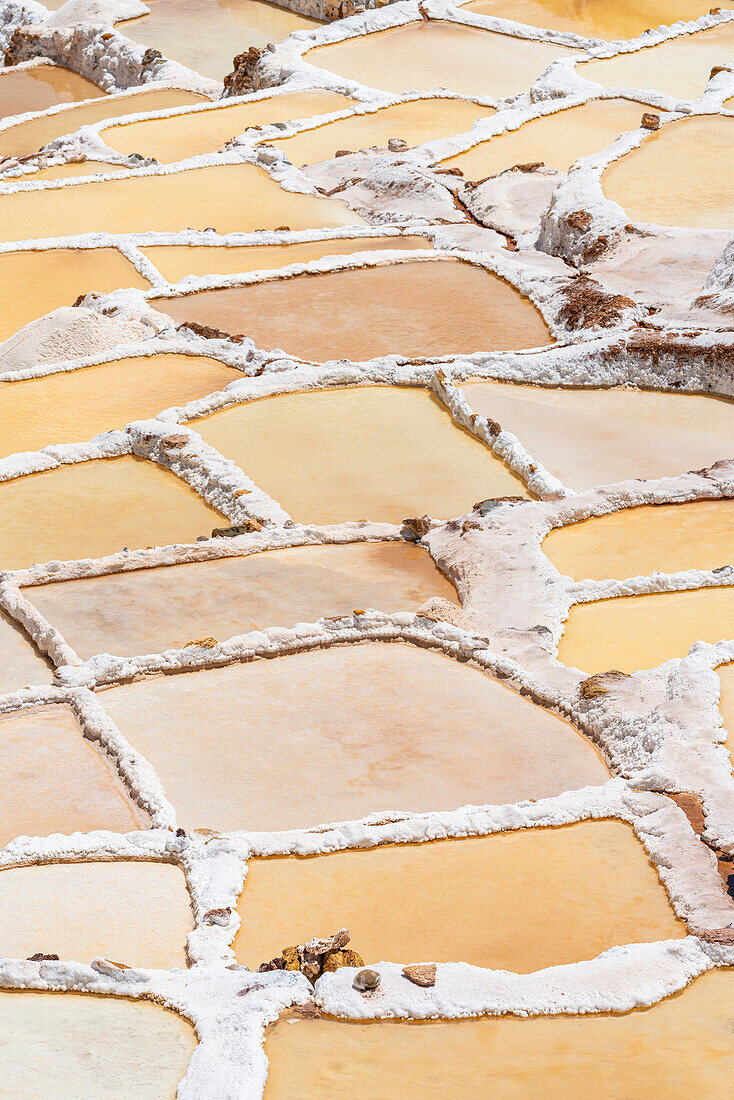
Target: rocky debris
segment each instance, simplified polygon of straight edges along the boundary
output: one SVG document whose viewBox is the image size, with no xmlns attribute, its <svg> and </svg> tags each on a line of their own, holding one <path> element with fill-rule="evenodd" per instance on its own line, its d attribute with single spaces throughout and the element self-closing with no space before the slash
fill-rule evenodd
<svg viewBox="0 0 734 1100">
<path fill-rule="evenodd" d="M 181 434 L 174 434 L 164 437 L 160 441 L 160 446 L 167 449 L 178 449 L 186 445 L 190 441 L 188 436 Z"/>
<path fill-rule="evenodd" d="M 163 63 L 167 60 L 162 53 L 157 49 L 150 47 L 146 49 L 141 62 L 143 68 L 147 68 L 159 64 Z"/>
<path fill-rule="evenodd" d="M 205 913 L 202 922 L 207 925 L 225 927 L 229 925 L 232 911 L 230 907 L 223 907 L 209 910 Z"/>
<path fill-rule="evenodd" d="M 233 70 L 224 77 L 224 89 L 221 98 L 226 98 L 238 96 L 257 90 L 261 87 L 258 73 L 260 59 L 265 50 L 252 45 L 249 49 L 233 57 Z"/>
<path fill-rule="evenodd" d="M 333 952 L 325 957 L 322 968 L 322 973 L 334 972 L 343 967 L 352 967 L 356 968 L 364 966 L 364 961 L 361 955 L 357 952 L 350 949 L 342 949 Z"/>
<path fill-rule="evenodd" d="M 403 520 L 403 525 L 400 532 L 402 537 L 407 540 L 418 541 L 426 535 L 431 528 L 432 524 L 432 520 L 429 516 L 425 515 L 422 517 L 408 517 Z"/>
<path fill-rule="evenodd" d="M 353 983 L 353 987 L 360 992 L 370 992 L 374 991 L 379 987 L 381 979 L 381 975 L 376 971 L 372 969 L 363 969 L 356 974 Z"/>
<path fill-rule="evenodd" d="M 414 984 L 423 987 L 431 987 L 435 985 L 436 981 L 437 968 L 436 964 L 417 964 L 404 967 L 402 972 L 403 976 Z"/>
<path fill-rule="evenodd" d="M 660 127 L 661 124 L 660 115 L 646 112 L 642 115 L 640 124 L 642 128 L 652 131 L 657 131 Z"/>
<path fill-rule="evenodd" d="M 332 936 L 321 938 L 315 938 L 303 944 L 284 947 L 280 955 L 260 965 L 257 972 L 266 972 L 277 970 L 300 971 L 313 983 L 324 973 L 333 972 L 343 967 L 357 967 L 365 965 L 362 957 L 355 951 L 347 948 L 350 938 L 349 929 L 343 928 Z"/>
<path fill-rule="evenodd" d="M 245 342 L 248 338 L 243 334 L 239 334 L 233 335 L 225 331 L 193 321 L 183 321 L 177 327 L 177 331 L 188 330 L 205 339 L 219 339 L 241 344 Z"/>
<path fill-rule="evenodd" d="M 636 309 L 634 301 L 627 296 L 605 292 L 600 284 L 586 276 L 582 275 L 570 281 L 565 290 L 567 300 L 559 311 L 557 320 L 573 332 L 583 328 L 607 328 L 616 326 L 624 320 L 625 311 Z"/>
<path fill-rule="evenodd" d="M 212 529 L 210 538 L 230 538 L 245 534 L 255 533 L 263 530 L 263 522 L 254 517 L 250 517 L 240 524 L 228 527 Z"/>
<path fill-rule="evenodd" d="M 390 138 L 387 143 L 387 147 L 390 152 L 403 152 L 408 150 L 409 146 L 407 142 L 400 138 Z"/>
<path fill-rule="evenodd" d="M 565 219 L 567 225 L 572 229 L 584 232 L 591 226 L 593 219 L 590 213 L 584 210 L 577 210 L 569 213 Z"/>
<path fill-rule="evenodd" d="M 217 639 L 211 636 L 207 636 L 199 639 L 190 640 L 186 643 L 184 648 L 193 647 L 208 648 L 212 648 L 218 645 L 219 643 Z"/>
<path fill-rule="evenodd" d="M 431 597 L 417 610 L 416 614 L 430 621 L 437 622 L 446 622 L 458 627 L 466 627 L 466 618 L 462 608 L 441 597 Z"/>
<path fill-rule="evenodd" d="M 46 961 L 59 961 L 59 954 L 45 954 L 40 952 L 32 955 L 27 958 L 27 961 L 39 962 Z"/>
<path fill-rule="evenodd" d="M 473 504 L 473 511 L 477 512 L 483 517 L 504 504 L 523 504 L 528 502 L 527 498 L 516 496 L 504 496 L 500 497 L 492 498 Z"/>
<path fill-rule="evenodd" d="M 585 679 L 579 686 L 579 694 L 584 699 L 590 700 L 607 694 L 612 684 L 629 678 L 628 674 L 615 669 L 593 675 Z"/>
<path fill-rule="evenodd" d="M 364 4 L 358 3 L 357 0 L 324 0 L 321 19 L 322 18 L 327 22 L 335 21 L 355 14 L 364 10 Z"/>
</svg>

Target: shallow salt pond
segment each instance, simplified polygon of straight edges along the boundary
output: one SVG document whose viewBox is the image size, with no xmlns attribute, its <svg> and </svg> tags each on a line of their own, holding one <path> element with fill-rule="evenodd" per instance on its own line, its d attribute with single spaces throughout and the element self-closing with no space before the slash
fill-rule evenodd
<svg viewBox="0 0 734 1100">
<path fill-rule="evenodd" d="M 234 944 L 238 959 L 252 969 L 284 948 L 347 926 L 351 934 L 350 946 L 370 965 L 389 960 L 398 963 L 463 961 L 471 964 L 523 973 L 594 957 L 615 945 L 685 937 L 685 925 L 677 920 L 655 870 L 629 825 L 604 819 L 558 828 L 538 828 L 480 837 L 344 851 L 307 858 L 292 857 L 251 860 L 238 908 L 242 923 Z"/>
<path fill-rule="evenodd" d="M 258 485 L 283 505 L 299 523 L 336 523 L 362 519 L 399 523 L 408 516 L 447 517 L 466 514 L 476 502 L 492 496 L 529 495 L 522 482 L 480 442 L 457 426 L 442 405 L 429 392 L 415 388 L 358 387 L 314 393 L 296 393 L 235 406 L 191 423 L 192 428 L 225 456 L 234 460 Z"/>
<path fill-rule="evenodd" d="M 298 828 L 331 821 L 358 819 L 374 811 L 448 809 L 465 804 L 501 803 L 553 795 L 567 789 L 606 782 L 609 773 L 592 746 L 569 724 L 478 671 L 443 656 L 405 645 L 372 643 L 148 680 L 103 691 L 99 698 L 108 715 L 154 767 L 185 828 L 268 829 Z M 447 744 L 447 714 L 452 734 Z"/>
<path fill-rule="evenodd" d="M 716 671 L 721 682 L 721 696 L 719 707 L 724 726 L 728 734 L 727 743 L 730 753 L 734 750 L 734 662 L 717 667 Z"/>
<path fill-rule="evenodd" d="M 549 43 L 497 34 L 444 21 L 423 20 L 418 22 L 312 49 L 305 56 L 314 66 L 327 69 L 350 80 L 392 92 L 429 91 L 438 88 L 447 88 L 459 94 L 499 97 L 513 96 L 527 90 L 542 72 L 557 58 L 576 54 L 575 50 Z"/>
<path fill-rule="evenodd" d="M 172 162 L 221 149 L 228 140 L 243 133 L 249 128 L 306 118 L 338 111 L 354 105 L 353 99 L 328 91 L 307 91 L 285 94 L 255 101 L 239 103 L 210 110 L 183 114 L 170 118 L 135 122 L 102 130 L 100 135 L 107 145 L 126 155 L 136 152 L 155 158 L 160 162 Z"/>
<path fill-rule="evenodd" d="M 453 260 L 438 259 L 340 271 L 317 275 L 308 274 L 246 286 L 207 291 L 175 298 L 153 299 L 151 305 L 179 321 L 193 320 L 234 334 L 245 333 L 261 348 L 282 348 L 286 353 L 314 361 L 347 358 L 356 362 L 382 355 L 433 356 L 542 346 L 551 342 L 551 335 L 535 306 L 508 283 L 482 268 Z"/>
<path fill-rule="evenodd" d="M 37 450 L 50 444 L 88 441 L 99 432 L 123 427 L 132 421 L 151 418 L 170 406 L 181 405 L 219 390 L 242 376 L 239 372 L 210 358 L 175 354 L 162 354 L 122 359 L 73 371 L 59 373 L 36 379 L 0 382 L 0 458 L 16 452 Z"/>
<path fill-rule="evenodd" d="M 1 1058 L 4 1096 L 29 1099 L 42 1097 L 63 1100 L 84 1097 L 104 1097 L 108 1100 L 171 1100 L 196 1048 L 196 1035 L 190 1023 L 174 1013 L 148 1001 L 70 993 L 12 992 L 0 992 L 0 1032 L 3 1038 Z"/>
<path fill-rule="evenodd" d="M 640 147 L 610 165 L 601 179 L 606 197 L 620 204 L 631 221 L 698 228 L 726 228 L 734 225 L 734 194 L 730 184 L 734 174 L 734 117 L 700 116 L 685 119 L 665 126 L 647 138 Z M 659 187 L 660 179 L 665 179 L 664 194 Z"/>
<path fill-rule="evenodd" d="M 338 150 L 345 149 L 352 151 L 373 146 L 386 146 L 389 139 L 395 137 L 403 139 L 410 147 L 470 130 L 477 119 L 488 117 L 494 113 L 493 109 L 462 100 L 433 98 L 394 105 L 372 112 L 332 122 L 289 138 L 270 140 L 269 144 L 281 149 L 293 164 L 300 165 L 311 164 L 334 157 Z"/>
<path fill-rule="evenodd" d="M 102 97 L 105 93 L 100 87 L 73 71 L 57 65 L 40 64 L 29 68 L 17 68 L 0 74 L 0 119 L 29 112 L 44 110 L 55 105 Z"/>
<path fill-rule="evenodd" d="M 717 642 L 734 638 L 734 586 L 616 598 L 573 606 L 559 648 L 559 659 L 563 664 L 594 673 L 615 669 L 630 673 L 638 669 L 653 668 L 672 658 L 683 658 L 695 641 Z"/>
<path fill-rule="evenodd" d="M 137 271 L 130 261 L 116 249 L 103 247 L 98 249 L 48 249 L 41 251 L 19 251 L 0 254 L 0 291 L 4 308 L 0 313 L 0 340 L 6 339 L 28 323 L 61 306 L 72 306 L 79 295 L 94 291 L 105 293 L 118 288 L 149 289 L 149 284 Z"/>
<path fill-rule="evenodd" d="M 134 89 L 124 96 L 107 97 L 88 104 L 68 107 L 54 114 L 18 123 L 0 132 L 0 156 L 22 156 L 34 153 L 59 136 L 75 132 L 81 125 L 88 125 L 110 118 L 207 102 L 206 97 L 193 92 L 176 89 L 143 88 L 139 90 Z"/>
<path fill-rule="evenodd" d="M 734 402 L 705 396 L 624 389 L 565 389 L 496 382 L 469 382 L 460 387 L 473 411 L 495 420 L 518 437 L 532 456 L 569 487 L 580 490 L 633 478 L 658 478 L 706 467 L 723 458 L 734 457 Z"/>
<path fill-rule="evenodd" d="M 55 165 L 37 170 L 19 177 L 13 177 L 13 182 L 32 182 L 61 179 L 92 175 L 105 174 L 127 170 L 124 166 L 117 165 L 110 163 L 95 161 L 84 161 Z"/>
<path fill-rule="evenodd" d="M 13 692 L 27 686 L 42 685 L 50 683 L 52 679 L 52 666 L 34 647 L 22 629 L 7 616 L 0 612 L 0 650 L 2 657 L 0 664 L 0 694 Z"/>
<path fill-rule="evenodd" d="M 221 233 L 276 229 L 286 224 L 293 230 L 363 224 L 362 219 L 337 199 L 286 191 L 262 169 L 252 164 L 216 165 L 164 175 L 144 175 L 98 182 L 92 181 L 0 196 L 0 239 L 8 241 L 63 236 L 88 232 L 135 233 L 148 230 L 171 231 L 213 228 Z"/>
<path fill-rule="evenodd" d="M 198 534 L 206 534 L 227 522 L 182 480 L 171 472 L 150 461 L 129 454 L 114 459 L 103 459 L 68 465 L 0 483 L 0 509 L 4 518 L 0 533 L 0 569 L 20 569 L 39 562 L 95 557 L 120 551 L 126 545 L 133 548 L 194 541 Z"/>
<path fill-rule="evenodd" d="M 440 1100 L 461 1095 L 461 1100 L 486 1100 L 490 1086 L 493 1100 L 526 1100 L 534 1094 L 549 1100 L 589 1099 L 612 1100 L 633 1096 L 638 1100 L 727 1094 L 734 1064 L 731 1040 L 731 1009 L 734 986 L 731 970 L 715 970 L 698 977 L 688 988 L 652 1007 L 618 1015 L 503 1017 L 451 1021 L 354 1023 L 332 1019 L 300 1020 L 286 1016 L 269 1029 L 265 1049 L 270 1065 L 264 1100 L 292 1100 L 294 1080 L 298 1080 L 298 1100 L 350 1100 L 364 1096 L 363 1083 L 368 1080 L 370 1100 Z"/>
<path fill-rule="evenodd" d="M 554 529 L 542 543 L 543 551 L 561 573 L 580 579 L 625 578 L 657 572 L 669 573 L 693 569 L 710 569 L 734 563 L 734 499 L 630 508 L 608 515 Z"/>
<path fill-rule="evenodd" d="M 513 20 L 533 26 L 573 32 L 583 37 L 594 37 L 610 40 L 636 37 L 644 31 L 665 24 L 671 25 L 679 20 L 693 20 L 709 13 L 710 7 L 708 0 L 614 0 L 518 0 L 475 0 L 462 9 L 472 13 Z"/>
<path fill-rule="evenodd" d="M 507 131 L 465 152 L 440 162 L 443 166 L 460 168 L 466 179 L 477 180 L 497 174 L 515 165 L 542 161 L 546 167 L 565 172 L 578 158 L 600 151 L 610 144 L 622 133 L 638 127 L 644 104 L 619 99 L 596 101 L 559 111 L 525 123 L 519 129 Z"/>
<path fill-rule="evenodd" d="M 160 50 L 165 57 L 178 62 L 205 76 L 220 79 L 233 70 L 233 57 L 253 46 L 262 47 L 285 38 L 295 30 L 311 30 L 321 25 L 319 21 L 262 0 L 149 0 L 149 15 L 117 23 L 116 29 L 134 41 Z"/>
<path fill-rule="evenodd" d="M 734 54 L 734 26 L 731 22 L 718 27 L 678 37 L 668 41 L 610 58 L 592 61 L 577 66 L 576 71 L 580 76 L 608 87 L 651 89 L 685 99 L 696 99 L 702 95 L 708 82 L 712 66 L 729 64 Z M 714 181 L 707 178 L 706 187 Z"/>
<path fill-rule="evenodd" d="M 148 816 L 127 799 L 122 782 L 114 773 L 111 766 L 83 735 L 71 709 L 63 704 L 51 704 L 0 716 L 0 741 L 3 765 L 3 801 L 0 813 L 0 847 L 18 836 L 42 836 L 105 829 L 122 833 L 150 827 Z"/>
<path fill-rule="evenodd" d="M 81 579 L 24 589 L 27 597 L 62 633 L 65 639 L 85 659 L 100 651 L 128 655 L 151 653 L 184 646 L 192 638 L 215 637 L 221 640 L 252 630 L 312 621 L 335 614 L 350 614 L 354 608 L 375 608 L 385 611 L 416 609 L 434 595 L 456 603 L 455 588 L 439 573 L 428 553 L 418 546 L 398 542 L 296 547 L 237 557 Z"/>
<path fill-rule="evenodd" d="M 273 270 L 295 263 L 304 263 L 327 256 L 352 254 L 357 252 L 399 249 L 432 249 L 432 244 L 427 238 L 411 235 L 402 235 L 398 237 L 368 237 L 336 239 L 278 245 L 227 247 L 162 245 L 143 248 L 144 253 L 169 282 L 174 283 L 188 275 L 233 274 L 264 270 Z"/>
<path fill-rule="evenodd" d="M 186 967 L 186 936 L 193 926 L 193 915 L 184 876 L 180 868 L 168 863 L 141 861 L 50 863 L 0 870 L 0 952 L 5 958 L 24 959 L 37 952 L 58 954 L 62 960 L 89 963 L 99 955 L 125 965 L 152 968 Z"/>
</svg>

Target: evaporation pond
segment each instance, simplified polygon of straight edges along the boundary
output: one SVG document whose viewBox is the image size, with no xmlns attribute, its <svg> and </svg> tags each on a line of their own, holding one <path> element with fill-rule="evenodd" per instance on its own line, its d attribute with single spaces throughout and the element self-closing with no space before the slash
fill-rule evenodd
<svg viewBox="0 0 734 1100">
<path fill-rule="evenodd" d="M 232 274 L 263 270 L 274 270 L 290 264 L 303 263 L 333 255 L 347 255 L 363 251 L 431 249 L 433 244 L 426 238 L 412 235 L 386 237 L 335 238 L 309 242 L 274 245 L 224 247 L 173 245 L 149 246 L 142 250 L 168 281 L 174 283 L 189 275 Z"/>
<path fill-rule="evenodd" d="M 405 964 L 427 961 L 460 962 L 523 973 L 594 957 L 615 945 L 684 937 L 687 929 L 676 917 L 654 867 L 628 824 L 604 819 L 558 828 L 534 828 L 487 836 L 342 851 L 304 858 L 294 856 L 251 860 L 238 908 L 242 923 L 234 944 L 238 959 L 251 968 L 279 954 L 285 945 L 298 944 L 344 926 L 351 930 L 351 945 L 370 966 L 385 960 Z"/>
<path fill-rule="evenodd" d="M 0 120 L 14 115 L 42 111 L 59 104 L 76 102 L 105 96 L 101 88 L 72 70 L 54 65 L 39 64 L 25 69 L 17 68 L 0 75 Z"/>
<path fill-rule="evenodd" d="M 24 589 L 27 597 L 84 658 L 103 652 L 130 655 L 151 653 L 184 646 L 191 638 L 214 637 L 223 640 L 251 630 L 307 622 L 363 608 L 376 608 L 384 611 L 415 610 L 432 596 L 456 602 L 456 591 L 435 567 L 429 554 L 417 545 L 393 542 L 299 547 L 194 563 L 87 578 Z"/>
<path fill-rule="evenodd" d="M 264 349 L 279 348 L 291 355 L 314 361 L 347 358 L 355 362 L 390 354 L 417 357 L 534 347 L 551 343 L 550 333 L 535 306 L 506 282 L 481 267 L 444 259 L 396 263 L 316 275 L 309 274 L 167 299 L 153 299 L 152 306 L 180 321 L 195 320 L 233 334 L 245 333 Z"/>
<path fill-rule="evenodd" d="M 475 0 L 464 7 L 465 11 L 497 18 L 509 19 L 532 26 L 573 32 L 583 37 L 598 38 L 610 40 L 636 37 L 647 29 L 682 20 L 693 20 L 709 13 L 710 7 L 708 0 Z"/>
<path fill-rule="evenodd" d="M 352 151 L 373 146 L 386 146 L 390 138 L 401 138 L 410 146 L 468 131 L 478 119 L 488 117 L 494 110 L 465 100 L 432 98 L 393 105 L 364 114 L 350 116 L 287 138 L 279 139 L 269 142 L 284 152 L 291 162 L 297 165 L 311 164 L 334 157 L 338 150 L 347 149 Z"/>
<path fill-rule="evenodd" d="M 117 29 L 132 40 L 160 50 L 167 58 L 178 62 L 205 76 L 220 80 L 233 69 L 233 57 L 253 46 L 261 48 L 288 37 L 294 30 L 313 30 L 320 25 L 319 21 L 262 0 L 228 0 L 222 3 L 217 0 L 151 0 L 147 6 L 149 14 L 117 24 Z"/>
<path fill-rule="evenodd" d="M 123 833 L 150 826 L 148 817 L 126 798 L 123 785 L 113 772 L 112 767 L 83 735 L 71 709 L 64 704 L 50 704 L 0 716 L 0 743 L 2 747 L 3 781 L 3 800 L 0 815 L 0 847 L 18 836 L 42 836 L 58 833 L 67 834 L 102 829 Z"/>
<path fill-rule="evenodd" d="M 135 122 L 102 130 L 101 136 L 107 145 L 126 155 L 137 152 L 156 158 L 161 163 L 182 160 L 188 157 L 221 149 L 227 141 L 243 133 L 250 127 L 260 127 L 339 111 L 355 104 L 350 98 L 328 91 L 308 91 L 297 93 L 289 93 L 258 100 L 227 105 L 201 111 L 183 113 L 167 118 Z"/>
<path fill-rule="evenodd" d="M 716 670 L 721 682 L 721 696 L 719 707 L 723 722 L 728 735 L 727 746 L 731 753 L 734 748 L 734 662 L 720 666 Z"/>
<path fill-rule="evenodd" d="M 97 460 L 63 466 L 0 483 L 0 508 L 4 522 L 0 530 L 0 569 L 20 569 L 39 562 L 95 557 L 118 552 L 125 546 L 134 548 L 194 541 L 199 534 L 209 534 L 213 527 L 222 526 L 222 517 L 176 475 L 152 462 L 132 455 L 125 455 L 118 458 Z"/>
<path fill-rule="evenodd" d="M 600 151 L 613 142 L 619 134 L 639 126 L 643 105 L 623 99 L 595 100 L 579 106 L 556 111 L 525 123 L 516 129 L 511 129 L 475 146 L 467 151 L 440 162 L 445 166 L 459 168 L 467 179 L 478 180 L 498 174 L 518 164 L 541 162 L 547 167 L 566 172 L 578 158 Z"/>
<path fill-rule="evenodd" d="M 578 491 L 633 478 L 648 479 L 674 475 L 711 465 L 721 458 L 734 457 L 734 402 L 698 395 L 658 393 L 629 389 L 558 389 L 499 382 L 471 382 L 460 387 L 472 409 L 517 435 L 531 455 L 566 485 Z"/>
<path fill-rule="evenodd" d="M 190 1023 L 174 1013 L 148 1001 L 86 994 L 22 992 L 0 992 L 0 1032 L 2 1036 L 2 1087 L 5 1097 L 63 1100 L 98 1097 L 108 1100 L 171 1100 L 196 1048 L 196 1035 Z"/>
<path fill-rule="evenodd" d="M 592 674 L 615 669 L 630 673 L 638 669 L 653 668 L 672 658 L 683 658 L 695 641 L 717 642 L 734 638 L 734 587 L 715 587 L 689 591 L 622 597 L 573 606 L 559 648 L 559 659 L 564 665 L 576 667 Z"/>
<path fill-rule="evenodd" d="M 72 306 L 79 296 L 92 291 L 104 293 L 120 288 L 150 289 L 148 282 L 142 278 L 130 261 L 113 247 L 91 249 L 48 249 L 40 251 L 21 251 L 0 253 L 0 291 L 4 308 L 0 314 L 0 340 L 6 339 L 28 323 L 61 306 Z"/>
<path fill-rule="evenodd" d="M 554 795 L 566 789 L 604 783 L 609 775 L 593 747 L 571 725 L 480 672 L 438 654 L 404 645 L 374 643 L 353 647 L 341 647 L 144 681 L 104 691 L 99 697 L 107 713 L 156 770 L 184 828 L 285 829 L 358 818 L 383 810 L 437 811 L 466 804 L 505 803 Z"/>
<path fill-rule="evenodd" d="M 363 519 L 399 523 L 406 517 L 427 514 L 443 518 L 467 514 L 474 503 L 493 496 L 528 495 L 523 483 L 479 441 L 456 425 L 446 410 L 430 392 L 414 388 L 355 387 L 338 390 L 290 394 L 232 407 L 191 423 L 194 430 L 225 456 L 235 461 L 255 482 L 289 511 L 298 522 L 334 523 Z"/>
<path fill-rule="evenodd" d="M 153 968 L 186 967 L 186 937 L 194 922 L 183 872 L 171 863 L 120 860 L 111 862 L 49 863 L 0 870 L 0 954 L 7 958 L 24 959 L 36 953 L 57 954 L 62 960 L 88 963 L 101 956 L 126 965 Z"/>
<path fill-rule="evenodd" d="M 721 26 L 692 34 L 684 34 L 661 43 L 605 59 L 594 60 L 577 66 L 577 73 L 590 81 L 598 82 L 607 87 L 650 89 L 684 99 L 696 99 L 704 93 L 712 67 L 730 63 L 734 50 L 734 25 L 730 22 Z M 709 187 L 714 181 L 710 176 L 705 182 Z"/>
<path fill-rule="evenodd" d="M 0 382 L 0 458 L 16 452 L 37 450 L 49 444 L 87 441 L 100 432 L 122 427 L 133 421 L 151 418 L 170 406 L 181 405 L 221 389 L 242 376 L 239 372 L 210 358 L 177 354 L 162 354 L 122 359 L 73 371 L 62 372 L 35 379 Z"/>
<path fill-rule="evenodd" d="M 509 1016 L 451 1021 L 410 1022 L 382 1021 L 363 1023 L 329 1019 L 301 1020 L 285 1017 L 268 1030 L 265 1052 L 271 1064 L 263 1100 L 292 1100 L 294 1079 L 298 1081 L 298 1100 L 353 1100 L 366 1095 L 362 1085 L 369 1080 L 369 1100 L 446 1100 L 451 1097 L 474 1100 L 525 1100 L 534 1095 L 547 1100 L 618 1100 L 724 1096 L 729 1092 L 734 1063 L 731 1039 L 732 1004 L 734 981 L 730 970 L 716 970 L 698 977 L 690 987 L 650 1008 L 616 1015 L 539 1016 L 527 1018 Z"/>
<path fill-rule="evenodd" d="M 41 656 L 20 626 L 0 611 L 0 652 L 2 656 L 0 663 L 0 694 L 10 693 L 27 686 L 47 684 L 52 680 L 52 665 Z"/>
<path fill-rule="evenodd" d="M 67 107 L 53 114 L 20 122 L 0 132 L 0 156 L 23 156 L 34 153 L 59 136 L 76 132 L 81 125 L 91 125 L 106 119 L 206 102 L 206 98 L 196 93 L 175 89 L 157 89 L 143 86 L 143 89 L 133 89 L 122 95 L 117 95 L 81 105 Z"/>
<path fill-rule="evenodd" d="M 554 529 L 543 542 L 543 550 L 560 572 L 578 579 L 625 578 L 657 572 L 670 573 L 694 569 L 708 570 L 734 562 L 734 500 L 726 499 L 623 509 L 614 513 Z"/>
<path fill-rule="evenodd" d="M 110 180 L 51 185 L 36 190 L 0 195 L 0 239 L 9 241 L 58 237 L 89 232 L 132 233 L 154 230 L 175 232 L 192 228 L 213 228 L 222 233 L 275 229 L 287 224 L 293 230 L 363 224 L 362 220 L 337 199 L 286 191 L 264 170 L 250 163 L 212 166 L 167 174 L 140 175 Z"/>
<path fill-rule="evenodd" d="M 582 56 L 578 51 L 550 43 L 498 34 L 444 21 L 423 20 L 406 25 L 311 49 L 304 57 L 315 66 L 329 70 L 348 79 L 391 92 L 422 91 L 444 88 L 463 95 L 480 95 L 500 98 L 516 95 L 526 90 L 556 58 L 572 55 Z"/>
<path fill-rule="evenodd" d="M 611 164 L 603 174 L 602 185 L 606 196 L 623 207 L 630 221 L 698 228 L 731 228 L 734 224 L 734 194 L 729 183 L 734 176 L 734 117 L 712 116 L 691 117 L 665 126 L 645 140 L 641 146 Z M 659 186 L 660 179 L 665 179 L 664 195 Z"/>
</svg>

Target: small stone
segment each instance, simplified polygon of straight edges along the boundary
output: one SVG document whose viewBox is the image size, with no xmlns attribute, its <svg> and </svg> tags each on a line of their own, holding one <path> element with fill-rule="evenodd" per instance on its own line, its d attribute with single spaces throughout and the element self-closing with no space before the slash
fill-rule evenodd
<svg viewBox="0 0 734 1100">
<path fill-rule="evenodd" d="M 609 684 L 623 680 L 628 678 L 628 674 L 622 672 L 618 670 L 610 670 L 606 672 L 595 674 L 583 680 L 579 686 L 579 693 L 582 698 L 587 699 L 593 699 L 608 693 L 609 689 Z"/>
<path fill-rule="evenodd" d="M 263 527 L 263 523 L 258 519 L 254 517 L 250 517 L 240 524 L 229 527 L 212 529 L 211 538 L 232 537 L 236 537 L 243 534 L 253 533 L 261 531 Z"/>
<path fill-rule="evenodd" d="M 435 985 L 436 979 L 437 968 L 436 964 L 419 964 L 404 967 L 402 972 L 404 977 L 414 984 L 423 987 L 431 987 Z"/>
<path fill-rule="evenodd" d="M 41 962 L 44 961 L 59 961 L 59 954 L 45 954 L 40 952 L 28 957 L 27 961 Z"/>
<path fill-rule="evenodd" d="M 210 636 L 202 638 L 191 640 L 187 642 L 184 648 L 192 647 L 213 648 L 219 644 L 216 638 Z"/>
<path fill-rule="evenodd" d="M 160 446 L 167 448 L 179 448 L 186 445 L 189 441 L 189 437 L 183 434 L 176 434 L 163 437 L 160 442 Z"/>
<path fill-rule="evenodd" d="M 370 969 L 363 969 L 358 972 L 353 981 L 353 988 L 361 992 L 368 992 L 376 990 L 380 986 L 381 976 L 377 971 Z"/>
<path fill-rule="evenodd" d="M 322 973 L 334 972 L 343 967 L 364 967 L 364 961 L 360 954 L 350 949 L 341 949 L 330 953 L 325 957 L 322 967 Z"/>
<path fill-rule="evenodd" d="M 203 923 L 209 925 L 214 925 L 224 927 L 229 926 L 231 915 L 231 908 L 225 907 L 223 908 L 215 908 L 206 912 L 203 918 Z"/>
<path fill-rule="evenodd" d="M 297 971 L 301 969 L 301 963 L 298 948 L 293 945 L 282 949 L 283 969 L 289 971 Z"/>
<path fill-rule="evenodd" d="M 655 131 L 659 129 L 661 124 L 659 115 L 652 113 L 645 112 L 641 118 L 641 127 L 651 131 Z"/>
<path fill-rule="evenodd" d="M 405 140 L 398 138 L 389 138 L 387 147 L 390 152 L 402 152 L 407 151 L 409 147 L 407 142 Z"/>
</svg>

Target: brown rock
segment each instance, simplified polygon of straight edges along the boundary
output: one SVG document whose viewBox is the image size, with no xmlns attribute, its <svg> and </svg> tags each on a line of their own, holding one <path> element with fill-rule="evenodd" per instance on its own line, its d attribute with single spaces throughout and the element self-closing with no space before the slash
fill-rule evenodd
<svg viewBox="0 0 734 1100">
<path fill-rule="evenodd" d="M 233 71 L 224 77 L 224 88 L 222 98 L 237 96 L 256 90 L 260 88 L 258 73 L 259 62 L 264 50 L 251 45 L 248 50 L 235 56 L 233 60 Z"/>
<path fill-rule="evenodd" d="M 217 639 L 211 636 L 207 636 L 202 638 L 188 641 L 184 648 L 193 647 L 212 648 L 219 644 Z"/>
<path fill-rule="evenodd" d="M 176 449 L 185 446 L 189 441 L 189 437 L 182 434 L 174 434 L 162 438 L 159 444 L 163 447 L 171 449 Z"/>
<path fill-rule="evenodd" d="M 641 126 L 646 129 L 652 131 L 657 131 L 660 127 L 660 116 L 656 114 L 644 112 L 641 118 Z"/>
<path fill-rule="evenodd" d="M 45 954 L 40 952 L 28 957 L 27 961 L 41 962 L 42 961 L 59 961 L 59 954 Z"/>
<path fill-rule="evenodd" d="M 432 521 L 429 516 L 425 515 L 422 517 L 410 517 L 403 520 L 403 527 L 401 531 L 402 536 L 407 539 L 411 538 L 414 541 L 418 541 L 430 530 Z"/>
<path fill-rule="evenodd" d="M 583 231 L 587 230 L 592 223 L 592 217 L 589 212 L 582 210 L 578 210 L 570 213 L 566 218 L 566 222 L 571 228 Z"/>
<path fill-rule="evenodd" d="M 212 529 L 211 538 L 230 537 L 235 537 L 244 534 L 253 533 L 261 531 L 263 527 L 263 523 L 255 517 L 249 517 L 243 523 L 229 527 Z"/>
<path fill-rule="evenodd" d="M 404 977 L 414 984 L 423 987 L 431 987 L 435 985 L 436 979 L 437 968 L 436 964 L 419 964 L 404 967 L 402 972 Z"/>
<path fill-rule="evenodd" d="M 579 687 L 579 693 L 583 699 L 593 699 L 607 694 L 609 690 L 608 684 L 629 678 L 627 674 L 614 669 L 609 671 L 593 675 L 582 681 Z"/>
<path fill-rule="evenodd" d="M 301 969 L 301 964 L 298 947 L 294 946 L 289 946 L 282 949 L 282 957 L 284 965 L 282 969 L 289 971 L 297 971 Z"/>
<path fill-rule="evenodd" d="M 322 968 L 322 973 L 334 972 L 339 969 L 345 967 L 364 967 L 364 960 L 356 951 L 349 949 L 341 949 L 330 953 L 324 957 Z"/>
<path fill-rule="evenodd" d="M 227 907 L 211 909 L 204 914 L 203 921 L 204 924 L 225 927 L 229 926 L 231 915 L 231 908 Z"/>
<path fill-rule="evenodd" d="M 353 981 L 353 987 L 360 992 L 371 992 L 375 990 L 379 987 L 381 979 L 381 975 L 376 971 L 372 969 L 363 969 L 358 972 Z"/>
</svg>

